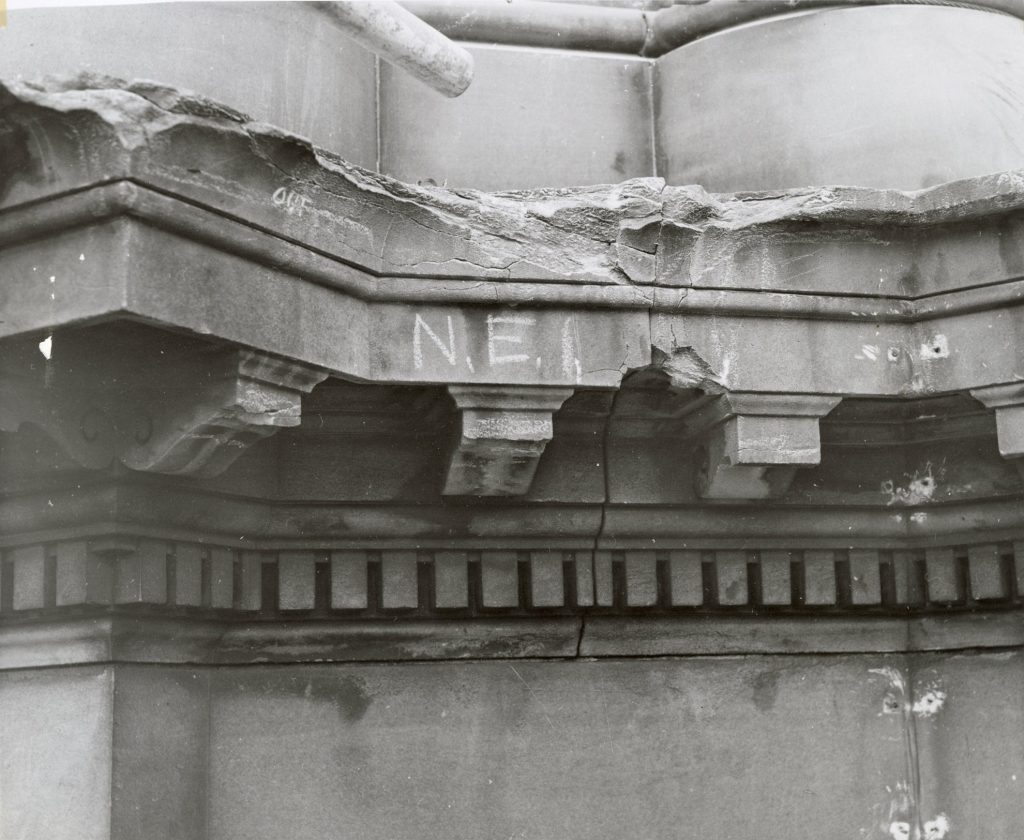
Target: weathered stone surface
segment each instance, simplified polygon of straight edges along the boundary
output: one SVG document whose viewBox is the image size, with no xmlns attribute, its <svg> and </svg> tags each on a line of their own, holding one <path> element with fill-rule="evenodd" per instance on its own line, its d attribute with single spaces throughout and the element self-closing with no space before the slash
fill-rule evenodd
<svg viewBox="0 0 1024 840">
<path fill-rule="evenodd" d="M 6 82 L 3 89 L 4 141 L 8 156 L 23 163 L 5 177 L 4 206 L 94 180 L 131 176 L 266 227 L 377 272 L 385 274 L 582 281 L 619 284 L 657 279 L 679 286 L 678 267 L 690 260 L 675 253 L 727 235 L 759 234 L 772 226 L 818 224 L 840 226 L 947 223 L 1022 207 L 1022 186 L 1011 176 L 987 176 L 918 193 L 838 187 L 714 196 L 697 187 L 675 187 L 653 177 L 615 185 L 496 193 L 408 185 L 348 164 L 302 140 L 196 96 L 147 82 L 127 83 L 106 77 L 86 76 L 44 83 Z M 26 124 L 33 120 L 46 131 L 73 124 L 78 130 L 50 148 L 44 161 L 26 143 Z M 710 247 L 693 268 L 698 276 L 722 246 Z M 41 165 L 51 172 L 45 186 L 35 179 Z"/>
<path fill-rule="evenodd" d="M 206 334 L 359 379 L 375 381 L 615 387 L 626 372 L 650 364 L 652 344 L 669 355 L 689 353 L 687 375 L 707 390 L 912 396 L 1012 382 L 1012 352 L 983 361 L 968 349 L 983 329 L 989 341 L 1016 347 L 1020 260 L 1011 244 L 1024 204 L 1023 179 L 1014 173 L 982 177 L 913 194 L 839 187 L 718 196 L 649 179 L 602 187 L 492 194 L 405 185 L 347 164 L 301 141 L 196 97 L 146 83 L 126 84 L 96 78 L 44 85 L 8 84 L 2 118 L 11 167 L 1 216 L 7 335 L 35 333 L 94 318 L 131 317 Z M 30 125 L 55 136 L 46 152 L 26 146 Z M 799 346 L 787 365 L 775 364 L 778 348 Z M 895 296 L 876 277 L 895 282 Z"/>
<path fill-rule="evenodd" d="M 300 667 L 268 673 L 240 667 L 210 673 L 210 833 L 217 840 L 282 834 L 312 840 L 331 833 L 340 824 L 364 838 L 470 837 L 484 834 L 544 836 L 551 830 L 566 838 L 620 838 L 641 827 L 654 836 L 670 836 L 683 823 L 697 836 L 782 835 L 802 839 L 860 828 L 876 831 L 874 809 L 903 772 L 903 721 L 879 713 L 888 685 L 870 669 L 903 664 L 901 657 L 776 657 L 743 661 L 702 658 L 660 661 L 434 664 L 407 666 Z M 816 813 L 813 826 L 793 817 L 793 811 Z M 838 784 L 847 795 L 830 795 Z"/>
</svg>

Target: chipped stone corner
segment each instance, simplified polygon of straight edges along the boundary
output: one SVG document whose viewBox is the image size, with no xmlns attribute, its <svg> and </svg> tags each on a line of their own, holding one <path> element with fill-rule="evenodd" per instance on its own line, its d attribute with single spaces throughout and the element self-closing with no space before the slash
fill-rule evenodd
<svg viewBox="0 0 1024 840">
<path fill-rule="evenodd" d="M 652 344 L 651 352 L 652 368 L 659 370 L 668 376 L 672 387 L 683 390 L 690 389 L 699 389 L 708 394 L 722 394 L 727 392 L 728 386 L 723 375 L 713 369 L 709 363 L 702 358 L 692 346 L 673 346 L 667 348 Z"/>
</svg>

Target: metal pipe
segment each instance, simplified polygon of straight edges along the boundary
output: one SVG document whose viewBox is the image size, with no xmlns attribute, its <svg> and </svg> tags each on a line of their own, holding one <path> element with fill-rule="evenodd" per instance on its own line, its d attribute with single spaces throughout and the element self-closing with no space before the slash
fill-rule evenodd
<svg viewBox="0 0 1024 840">
<path fill-rule="evenodd" d="M 313 6 L 322 12 L 356 41 L 386 61 L 399 67 L 448 97 L 457 97 L 467 89 L 473 78 L 473 59 L 471 54 L 392 0 L 374 0 L 374 2 L 313 2 Z"/>
</svg>

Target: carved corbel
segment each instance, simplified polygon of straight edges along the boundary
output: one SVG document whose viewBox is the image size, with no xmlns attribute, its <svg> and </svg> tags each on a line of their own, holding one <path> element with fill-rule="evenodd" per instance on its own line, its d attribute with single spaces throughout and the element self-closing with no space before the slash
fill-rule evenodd
<svg viewBox="0 0 1024 840">
<path fill-rule="evenodd" d="M 1001 455 L 1015 464 L 1024 481 L 1024 381 L 984 387 L 971 390 L 971 395 L 988 408 L 995 411 L 998 446 Z"/>
<path fill-rule="evenodd" d="M 137 470 L 208 477 L 221 473 L 251 445 L 281 428 L 298 426 L 301 421 L 301 396 L 327 377 L 326 372 L 250 350 L 232 350 L 218 357 L 203 373 L 203 383 L 192 399 L 152 397 L 141 407 L 132 439 L 123 441 L 120 459 L 126 466 Z"/>
<path fill-rule="evenodd" d="M 544 449 L 553 436 L 553 414 L 572 393 L 573 389 L 536 387 L 498 386 L 463 386 L 449 385 L 448 389 L 455 402 L 459 415 L 458 436 L 451 451 L 443 491 L 444 495 L 501 496 L 523 495 L 528 491 Z"/>
<path fill-rule="evenodd" d="M 766 499 L 784 495 L 799 468 L 820 464 L 821 454 L 818 420 L 836 407 L 842 398 L 816 395 L 740 393 L 731 392 L 715 396 L 686 419 L 687 436 L 699 441 L 698 458 L 699 467 L 696 480 L 698 495 L 708 499 Z"/>
<path fill-rule="evenodd" d="M 72 459 L 86 468 L 106 468 L 116 459 L 133 470 L 204 477 L 220 474 L 252 444 L 281 428 L 300 424 L 302 396 L 327 377 L 325 372 L 248 349 L 227 349 L 194 354 L 165 363 L 134 360 L 129 352 L 121 359 L 81 359 L 80 354 L 71 354 L 71 362 L 52 361 L 58 375 L 20 375 L 9 364 L 0 376 L 0 431 L 15 431 L 24 423 L 40 428 Z"/>
</svg>

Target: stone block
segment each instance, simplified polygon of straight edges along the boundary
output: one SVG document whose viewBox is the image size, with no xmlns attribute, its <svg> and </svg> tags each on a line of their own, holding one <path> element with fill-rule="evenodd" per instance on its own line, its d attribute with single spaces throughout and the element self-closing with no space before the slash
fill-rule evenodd
<svg viewBox="0 0 1024 840">
<path fill-rule="evenodd" d="M 871 670 L 899 663 L 899 658 L 857 655 L 837 657 L 806 655 L 751 658 L 695 657 L 611 661 L 438 663 L 219 669 L 211 678 L 210 833 L 219 840 L 282 836 L 302 840 L 332 836 L 338 825 L 363 840 L 420 840 L 424 837 L 548 836 L 554 825 L 563 840 L 607 840 L 629 836 L 670 837 L 684 824 L 693 837 L 841 836 L 849 825 L 867 826 L 886 791 L 905 771 L 901 720 L 880 713 L 888 684 Z M 802 833 L 792 814 L 814 811 L 815 829 Z M 579 780 L 579 756 L 586 755 L 587 782 Z"/>
<path fill-rule="evenodd" d="M 613 552 L 606 550 L 599 550 L 594 552 L 594 589 L 595 595 L 594 600 L 596 606 L 606 607 L 614 605 L 613 564 Z"/>
<path fill-rule="evenodd" d="M 809 14 L 776 17 L 733 28 L 690 43 L 660 57 L 657 68 L 659 170 L 670 183 L 700 183 L 713 192 L 784 189 L 807 184 L 843 184 L 907 190 L 1024 166 L 1021 150 L 1005 139 L 1024 129 L 1021 113 L 1002 97 L 1003 85 L 1024 85 L 1023 36 L 1014 18 L 968 9 L 903 6 L 819 10 Z M 852 43 L 872 43 L 872 61 L 847 46 Z M 935 124 L 949 125 L 950 131 L 939 139 L 934 136 Z M 965 43 L 973 46 L 950 53 L 949 43 Z M 852 94 L 838 99 L 833 93 L 841 86 Z"/>
<path fill-rule="evenodd" d="M 331 597 L 330 604 L 332 609 L 364 609 L 368 608 L 367 573 L 367 556 L 365 551 L 336 551 L 331 553 Z"/>
<path fill-rule="evenodd" d="M 240 595 L 238 609 L 252 611 L 260 610 L 263 605 L 262 596 L 262 580 L 263 556 L 261 552 L 251 551 L 242 551 L 240 562 Z"/>
<path fill-rule="evenodd" d="M 926 599 L 926 582 L 922 569 L 921 560 L 917 552 L 908 550 L 897 550 L 892 553 L 891 567 L 893 579 L 895 600 L 897 605 L 914 606 L 921 605 Z"/>
<path fill-rule="evenodd" d="M 704 598 L 703 586 L 702 553 L 696 550 L 674 550 L 669 552 L 669 561 L 670 602 L 672 606 L 699 606 L 703 604 Z"/>
<path fill-rule="evenodd" d="M 486 608 L 511 608 L 519 605 L 518 554 L 513 551 L 482 551 L 480 561 L 482 606 Z"/>
<path fill-rule="evenodd" d="M 410 550 L 386 550 L 381 552 L 381 583 L 382 591 L 381 600 L 383 609 L 413 609 L 419 605 L 419 597 L 417 563 L 417 552 Z"/>
<path fill-rule="evenodd" d="M 107 733 L 112 742 L 113 757 L 111 771 L 110 840 L 128 840 L 148 836 L 184 840 L 203 836 L 207 832 L 210 748 L 209 737 L 209 688 L 207 671 L 187 668 L 158 668 L 120 665 L 117 669 L 114 680 L 112 732 Z"/>
<path fill-rule="evenodd" d="M 749 600 L 747 556 L 745 551 L 731 550 L 720 550 L 715 552 L 714 562 L 718 603 L 723 606 L 736 606 L 748 604 Z"/>
<path fill-rule="evenodd" d="M 956 558 L 952 548 L 934 548 L 925 550 L 925 580 L 927 591 L 927 600 L 931 602 L 957 602 L 963 600 L 964 594 L 961 590 Z"/>
<path fill-rule="evenodd" d="M 434 555 L 433 563 L 435 602 L 436 607 L 440 609 L 454 609 L 467 608 L 469 604 L 468 597 L 468 551 L 436 551 Z"/>
<path fill-rule="evenodd" d="M 804 604 L 809 605 L 835 605 L 837 601 L 837 593 L 835 559 L 834 551 L 829 550 L 805 550 L 803 554 L 804 588 Z"/>
<path fill-rule="evenodd" d="M 235 560 L 233 551 L 220 547 L 212 547 L 209 553 L 209 568 L 210 606 L 215 609 L 228 609 L 232 607 L 234 595 Z"/>
<path fill-rule="evenodd" d="M 880 560 L 878 551 L 873 549 L 850 549 L 849 554 L 850 592 L 851 603 L 855 605 L 871 606 L 880 605 L 882 601 L 881 594 Z"/>
<path fill-rule="evenodd" d="M 163 604 L 167 602 L 167 572 L 169 552 L 169 544 L 160 541 L 141 539 L 133 549 L 116 554 L 114 582 L 114 603 L 142 603 Z"/>
<path fill-rule="evenodd" d="M 0 811 L 0 836 L 54 840 L 110 840 L 112 835 L 110 803 L 111 795 L 113 704 L 113 669 L 101 666 L 5 672 L 0 680 L 0 755 L 0 787 L 3 791 L 4 806 Z"/>
<path fill-rule="evenodd" d="M 12 606 L 15 610 L 34 609 L 45 607 L 45 591 L 46 559 L 44 545 L 14 548 L 8 556 L 13 568 Z"/>
<path fill-rule="evenodd" d="M 100 561 L 90 556 L 87 543 L 83 541 L 67 541 L 57 543 L 54 550 L 56 563 L 56 589 L 55 598 L 57 607 L 86 603 L 97 599 L 96 584 L 97 571 L 95 567 Z M 104 601 L 109 601 L 109 577 L 105 595 Z M 90 577 L 92 581 L 92 590 L 90 594 Z"/>
<path fill-rule="evenodd" d="M 626 590 L 626 607 L 647 607 L 657 604 L 658 590 L 656 552 L 647 550 L 626 550 L 624 559 Z"/>
<path fill-rule="evenodd" d="M 381 64 L 381 170 L 404 181 L 492 190 L 615 183 L 631 178 L 653 176 L 651 95 L 652 67 L 649 61 L 632 57 L 521 48 L 470 45 L 475 64 L 474 81 L 464 95 L 451 101 L 423 93 L 421 84 L 387 64 Z M 601 130 L 581 131 L 580 126 L 599 126 Z"/>
<path fill-rule="evenodd" d="M 592 606 L 595 602 L 594 565 L 593 552 L 585 551 L 573 551 L 575 572 L 576 592 L 576 605 L 582 607 Z"/>
<path fill-rule="evenodd" d="M 178 605 L 191 606 L 203 606 L 203 570 L 204 560 L 202 547 L 196 544 L 178 544 L 174 551 L 174 603 Z"/>
<path fill-rule="evenodd" d="M 998 546 L 991 544 L 968 546 L 968 563 L 971 597 L 976 600 L 1004 600 L 1011 596 L 1012 592 L 1008 591 L 1003 559 Z"/>
<path fill-rule="evenodd" d="M 760 551 L 761 595 L 762 603 L 769 606 L 786 606 L 792 604 L 792 590 L 791 569 L 793 558 L 789 551 L 775 550 Z"/>
<path fill-rule="evenodd" d="M 529 564 L 531 589 L 531 603 L 533 607 L 562 607 L 565 603 L 563 560 L 563 552 L 556 550 L 544 550 L 542 551 L 531 551 Z"/>
<path fill-rule="evenodd" d="M 278 554 L 278 608 L 282 610 L 312 610 L 315 605 L 315 568 L 317 560 L 315 553 L 298 551 L 283 551 Z"/>
</svg>

